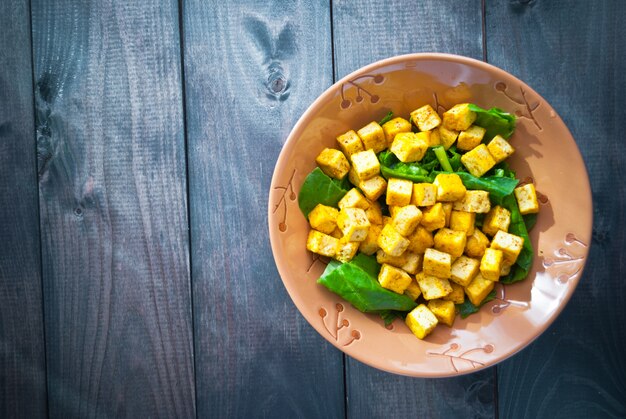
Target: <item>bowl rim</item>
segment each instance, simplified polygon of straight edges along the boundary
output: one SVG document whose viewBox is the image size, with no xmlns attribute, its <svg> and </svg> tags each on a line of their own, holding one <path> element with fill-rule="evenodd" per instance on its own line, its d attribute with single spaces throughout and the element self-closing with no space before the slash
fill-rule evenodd
<svg viewBox="0 0 626 419">
<path fill-rule="evenodd" d="M 498 76 L 513 79 L 530 92 L 543 100 L 545 104 L 572 139 L 572 144 L 582 159 L 588 201 L 590 205 L 587 221 L 590 228 L 585 233 L 591 238 L 593 226 L 593 203 L 591 185 L 586 164 L 577 143 L 566 124 L 546 99 L 525 82 L 514 75 L 492 64 L 476 59 L 465 56 L 447 53 L 429 52 L 404 54 L 381 59 L 361 67 L 355 70 L 338 80 L 327 88 L 307 107 L 289 133 L 281 149 L 275 165 L 270 184 L 269 195 L 271 199 L 278 175 L 278 169 L 286 164 L 287 155 L 285 151 L 296 141 L 296 133 L 300 131 L 311 113 L 321 104 L 325 102 L 335 94 L 335 89 L 363 73 L 367 73 L 377 69 L 408 61 L 445 61 L 463 64 L 475 67 Z M 350 354 L 337 344 L 326 337 L 299 309 L 299 305 L 304 303 L 304 299 L 295 294 L 285 282 L 284 276 L 288 271 L 285 263 L 276 258 L 276 244 L 279 233 L 269 222 L 272 217 L 272 200 L 268 198 L 268 227 L 272 254 L 282 282 L 298 312 L 317 333 L 343 353 L 369 366 L 379 370 L 404 376 L 419 378 L 438 378 L 458 376 L 475 373 L 494 366 L 511 357 L 526 348 L 547 330 L 560 315 L 569 302 L 583 276 L 585 270 L 592 245 L 592 240 L 589 241 L 586 251 L 586 256 L 579 275 L 572 280 L 570 286 L 564 296 L 562 302 L 543 323 L 536 328 L 537 333 L 529 340 L 505 352 L 492 362 L 487 362 L 483 365 L 470 370 L 456 371 L 412 371 L 383 367 L 372 363 L 358 352 Z"/>
</svg>

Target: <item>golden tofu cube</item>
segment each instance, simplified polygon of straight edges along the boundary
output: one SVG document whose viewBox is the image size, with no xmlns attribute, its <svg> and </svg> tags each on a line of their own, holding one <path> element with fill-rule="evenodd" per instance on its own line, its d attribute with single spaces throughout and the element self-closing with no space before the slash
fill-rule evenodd
<svg viewBox="0 0 626 419">
<path fill-rule="evenodd" d="M 411 204 L 411 200 L 413 191 L 413 184 L 410 180 L 391 178 L 388 179 L 386 201 L 387 205 L 403 206 Z"/>
<path fill-rule="evenodd" d="M 325 148 L 316 158 L 316 162 L 324 174 L 332 178 L 339 179 L 343 179 L 350 170 L 350 165 L 344 154 L 338 150 L 329 148 Z"/>
<path fill-rule="evenodd" d="M 436 111 L 429 105 L 425 105 L 410 113 L 411 119 L 415 125 L 417 125 L 420 131 L 428 131 L 433 129 L 437 127 L 441 124 L 441 119 Z"/>
<path fill-rule="evenodd" d="M 470 258 L 466 256 L 461 256 L 456 259 L 452 265 L 451 270 L 451 275 L 450 280 L 454 282 L 463 287 L 467 286 L 476 275 L 479 271 L 480 262 L 478 259 Z"/>
<path fill-rule="evenodd" d="M 360 244 L 359 249 L 361 253 L 368 255 L 372 255 L 379 250 L 378 242 L 378 238 L 382 230 L 382 226 L 375 224 L 371 224 L 366 237 Z"/>
<path fill-rule="evenodd" d="M 471 111 L 467 102 L 462 104 L 457 104 L 443 114 L 443 126 L 450 130 L 462 131 L 468 129 L 476 119 L 477 116 L 475 112 Z"/>
<path fill-rule="evenodd" d="M 369 201 L 369 208 L 365 209 L 367 217 L 372 225 L 381 225 L 382 227 L 383 219 L 382 210 L 380 204 L 376 201 Z"/>
<path fill-rule="evenodd" d="M 411 123 L 405 119 L 400 117 L 397 117 L 383 124 L 382 128 L 385 135 L 387 147 L 391 145 L 395 137 L 398 133 L 407 132 L 411 132 Z"/>
<path fill-rule="evenodd" d="M 402 295 L 412 281 L 412 279 L 410 275 L 404 271 L 388 264 L 382 264 L 378 277 L 378 281 L 382 287 Z"/>
<path fill-rule="evenodd" d="M 475 306 L 479 306 L 482 302 L 489 294 L 494 288 L 495 284 L 494 282 L 487 279 L 482 276 L 479 272 L 465 289 L 466 294 L 470 300 Z"/>
<path fill-rule="evenodd" d="M 322 204 L 318 204 L 308 215 L 310 225 L 314 229 L 326 234 L 331 234 L 337 227 L 337 218 L 339 211 L 332 207 L 326 206 Z"/>
<path fill-rule="evenodd" d="M 361 181 L 362 182 L 380 174 L 380 162 L 372 149 L 364 151 L 358 152 L 351 155 L 351 159 L 354 170 Z"/>
<path fill-rule="evenodd" d="M 493 281 L 498 281 L 500 276 L 501 271 L 503 262 L 503 251 L 491 248 L 487 248 L 481 260 L 480 267 L 480 272 L 484 278 Z"/>
<path fill-rule="evenodd" d="M 435 315 L 424 304 L 420 304 L 407 315 L 405 321 L 406 324 L 415 336 L 420 339 L 424 339 L 438 325 L 438 321 Z"/>
<path fill-rule="evenodd" d="M 388 208 L 389 213 L 392 219 L 402 206 L 393 205 L 389 205 Z"/>
<path fill-rule="evenodd" d="M 370 225 L 370 223 L 364 210 L 360 208 L 344 208 L 339 211 L 337 219 L 337 224 L 347 241 L 358 242 L 366 239 Z"/>
<path fill-rule="evenodd" d="M 456 174 L 452 173 L 453 174 L 438 174 L 435 178 L 433 185 L 437 187 L 436 200 L 447 202 L 450 201 L 456 201 L 462 199 L 466 192 L 466 189 L 462 182 L 461 178 Z"/>
<path fill-rule="evenodd" d="M 418 284 L 415 279 L 412 279 L 411 283 L 409 285 L 405 290 L 404 294 L 411 298 L 414 302 L 415 301 L 420 297 L 421 293 L 421 289 L 420 289 Z"/>
<path fill-rule="evenodd" d="M 383 217 L 383 222 L 382 227 L 383 227 L 388 224 L 391 224 L 392 218 L 387 216 L 383 216 L 382 219 Z"/>
<path fill-rule="evenodd" d="M 394 266 L 403 270 L 410 274 L 416 274 L 421 268 L 422 257 L 412 252 L 406 251 L 399 256 L 392 256 L 387 254 L 380 248 L 376 253 L 376 258 L 377 262 L 381 265 L 385 263 Z"/>
<path fill-rule="evenodd" d="M 361 140 L 354 130 L 351 130 L 335 138 L 336 139 L 341 150 L 342 150 L 346 157 L 350 158 L 353 154 L 364 151 L 364 147 Z"/>
<path fill-rule="evenodd" d="M 453 209 L 459 211 L 471 212 L 476 213 L 487 213 L 491 208 L 491 204 L 489 198 L 489 194 L 487 191 L 479 190 L 467 190 L 465 194 L 461 200 L 453 202 Z"/>
<path fill-rule="evenodd" d="M 452 289 L 448 280 L 444 278 L 441 278 L 427 274 L 425 272 L 421 272 L 416 275 L 416 280 L 421 288 L 423 299 L 430 300 L 441 298 L 452 292 Z"/>
<path fill-rule="evenodd" d="M 451 327 L 453 323 L 456 316 L 456 308 L 453 302 L 442 299 L 437 299 L 428 301 L 428 307 L 433 314 L 437 317 L 439 323 L 443 323 Z"/>
<path fill-rule="evenodd" d="M 500 206 L 496 205 L 486 215 L 484 219 L 483 224 L 482 231 L 488 235 L 493 236 L 499 231 L 508 232 L 509 224 L 510 226 L 511 216 L 510 211 Z"/>
<path fill-rule="evenodd" d="M 453 206 L 452 202 L 442 202 L 442 206 L 445 216 L 445 227 L 449 227 L 450 223 L 451 215 Z"/>
<path fill-rule="evenodd" d="M 441 203 L 437 203 L 434 205 L 426 208 L 422 210 L 422 219 L 420 223 L 424 227 L 429 231 L 433 231 L 445 226 L 445 214 Z"/>
<path fill-rule="evenodd" d="M 504 260 L 504 264 L 509 265 L 513 265 L 516 261 L 523 247 L 524 242 L 524 238 L 502 231 L 498 231 L 493 238 L 490 247 L 503 252 Z"/>
<path fill-rule="evenodd" d="M 425 250 L 425 253 L 423 258 L 422 269 L 425 274 L 445 279 L 450 278 L 451 272 L 452 258 L 450 254 L 431 248 Z"/>
<path fill-rule="evenodd" d="M 466 151 L 471 150 L 478 146 L 481 142 L 486 132 L 485 128 L 473 125 L 466 130 L 460 132 L 457 142 L 457 148 L 460 150 L 464 150 Z"/>
<path fill-rule="evenodd" d="M 485 144 L 481 144 L 464 154 L 461 158 L 462 163 L 473 176 L 480 177 L 492 168 L 496 163 L 495 161 L 489 152 Z"/>
<path fill-rule="evenodd" d="M 417 183 L 413 185 L 413 189 L 411 201 L 411 204 L 418 206 L 430 206 L 434 205 L 437 201 L 437 188 L 434 184 L 428 183 Z"/>
<path fill-rule="evenodd" d="M 348 178 L 350 182 L 351 183 L 355 186 L 357 186 L 361 183 L 361 179 L 358 176 L 356 172 L 353 167 L 351 167 L 348 173 Z"/>
<path fill-rule="evenodd" d="M 348 208 L 358 208 L 365 209 L 369 208 L 370 204 L 368 200 L 361 194 L 358 189 L 353 188 L 344 195 L 338 203 L 338 207 L 341 209 Z"/>
<path fill-rule="evenodd" d="M 466 236 L 470 236 L 474 233 L 475 219 L 476 213 L 460 211 L 453 210 L 451 214 L 450 219 L 449 228 L 453 230 L 465 232 Z"/>
<path fill-rule="evenodd" d="M 413 232 L 420 222 L 422 217 L 422 211 L 414 205 L 409 205 L 402 207 L 396 207 L 397 209 L 392 217 L 392 223 L 396 230 L 402 235 L 406 237 L 413 233 Z"/>
<path fill-rule="evenodd" d="M 345 237 L 343 237 L 339 240 L 336 255 L 333 257 L 337 260 L 343 263 L 350 262 L 356 254 L 359 248 L 360 242 L 355 242 L 347 241 Z"/>
<path fill-rule="evenodd" d="M 440 228 L 434 236 L 434 249 L 450 254 L 453 258 L 457 258 L 463 254 L 465 248 L 467 237 L 465 232 L 452 230 L 447 228 Z"/>
<path fill-rule="evenodd" d="M 320 255 L 330 257 L 334 257 L 337 251 L 338 245 L 338 239 L 335 238 L 315 230 L 310 230 L 308 236 L 306 246 L 307 249 L 312 252 Z"/>
<path fill-rule="evenodd" d="M 343 233 L 341 231 L 337 226 L 329 235 L 337 239 L 339 239 L 343 237 Z"/>
<path fill-rule="evenodd" d="M 407 236 L 407 239 L 411 242 L 406 250 L 419 254 L 424 254 L 426 250 L 434 245 L 434 239 L 432 233 L 422 226 L 418 226 L 411 235 Z"/>
<path fill-rule="evenodd" d="M 506 139 L 499 135 L 497 135 L 488 143 L 487 147 L 492 156 L 496 162 L 496 163 L 500 163 L 513 154 L 515 150 Z"/>
<path fill-rule="evenodd" d="M 463 303 L 465 299 L 465 295 L 464 288 L 460 285 L 454 282 L 450 282 L 451 288 L 452 288 L 452 292 L 446 296 L 442 298 L 447 301 L 451 301 L 455 304 L 461 304 Z"/>
<path fill-rule="evenodd" d="M 481 258 L 484 254 L 485 250 L 489 245 L 489 240 L 485 234 L 477 228 L 475 228 L 473 234 L 467 238 L 466 246 L 465 250 L 465 254 L 473 258 Z"/>
<path fill-rule="evenodd" d="M 377 122 L 373 121 L 357 131 L 357 134 L 360 138 L 363 144 L 365 149 L 372 149 L 376 153 L 380 152 L 387 148 L 387 142 L 382 128 Z"/>
<path fill-rule="evenodd" d="M 390 147 L 390 151 L 402 162 L 415 162 L 421 160 L 426 152 L 429 144 L 428 140 L 411 132 L 404 132 L 396 135 Z"/>
<path fill-rule="evenodd" d="M 500 274 L 501 277 L 509 274 L 511 269 L 511 265 L 508 265 L 506 261 L 506 259 L 503 263 Z"/>
<path fill-rule="evenodd" d="M 387 184 L 386 180 L 381 176 L 377 175 L 370 179 L 363 181 L 361 181 L 358 185 L 359 188 L 368 199 L 372 201 L 376 201 L 386 190 Z"/>
<path fill-rule="evenodd" d="M 539 205 L 535 188 L 534 184 L 530 183 L 525 185 L 518 187 L 514 189 L 514 194 L 516 198 L 520 212 L 522 215 L 539 212 Z"/>
<path fill-rule="evenodd" d="M 400 256 L 407 248 L 410 242 L 396 231 L 392 224 L 386 224 L 383 228 L 379 236 L 378 240 L 378 244 L 381 249 L 386 253 L 393 256 Z"/>
<path fill-rule="evenodd" d="M 430 133 L 429 138 L 429 147 L 434 147 L 440 145 L 441 145 L 441 139 L 440 134 L 438 129 L 435 129 L 431 131 L 424 131 Z"/>
<path fill-rule="evenodd" d="M 435 130 L 438 132 L 440 144 L 447 150 L 454 144 L 457 139 L 459 132 L 455 130 L 451 130 L 441 125 Z"/>
</svg>

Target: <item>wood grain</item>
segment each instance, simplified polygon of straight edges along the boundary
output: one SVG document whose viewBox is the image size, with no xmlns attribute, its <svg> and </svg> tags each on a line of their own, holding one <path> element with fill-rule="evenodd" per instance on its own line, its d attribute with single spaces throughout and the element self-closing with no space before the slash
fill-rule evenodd
<svg viewBox="0 0 626 419">
<path fill-rule="evenodd" d="M 32 418 L 45 417 L 47 411 L 44 337 L 38 212 L 34 120 L 32 86 L 32 68 L 29 5 L 27 0 L 0 1 L 0 351 L 0 418 L 27 417 Z"/>
<path fill-rule="evenodd" d="M 50 415 L 54 417 L 192 417 L 195 413 L 191 299 L 190 294 L 188 234 L 178 8 L 176 0 L 131 2 L 111 1 L 86 2 L 33 0 L 32 9 L 41 215 Z"/>
<path fill-rule="evenodd" d="M 305 109 L 332 81 L 329 5 L 325 2 L 237 1 L 233 2 L 188 0 L 184 2 L 184 44 L 189 164 L 193 283 L 198 411 L 199 417 L 344 417 L 342 354 L 328 344 L 302 318 L 288 296 L 276 270 L 268 239 L 267 202 L 272 172 L 281 147 L 291 128 Z"/>
<path fill-rule="evenodd" d="M 380 2 L 359 0 L 359 1 L 333 1 L 333 22 L 336 74 L 340 78 L 364 65 L 376 60 L 399 54 L 433 51 L 456 53 L 480 59 L 482 55 L 482 25 L 480 1 L 426 1 L 409 4 L 400 1 Z M 346 374 L 348 417 L 360 418 L 407 417 L 449 418 L 454 417 L 493 417 L 495 412 L 494 389 L 494 369 L 490 369 L 464 377 L 440 380 L 416 379 L 392 375 L 378 371 L 347 357 Z"/>
<path fill-rule="evenodd" d="M 626 108 L 626 85 L 623 80 L 626 69 L 626 30 L 623 23 L 626 18 L 626 9 L 621 1 L 535 1 L 506 3 L 487 0 L 487 40 L 489 61 L 520 77 L 541 94 L 557 111 L 565 121 L 577 142 L 588 168 L 594 198 L 594 219 L 593 240 L 585 272 L 571 301 L 558 319 L 534 344 L 499 367 L 500 411 L 502 417 L 513 418 L 551 417 L 555 418 L 626 417 L 626 323 L 626 284 L 623 279 L 626 267 L 623 251 L 626 247 L 626 189 L 622 181 L 626 160 L 624 153 L 626 122 L 623 116 Z"/>
</svg>

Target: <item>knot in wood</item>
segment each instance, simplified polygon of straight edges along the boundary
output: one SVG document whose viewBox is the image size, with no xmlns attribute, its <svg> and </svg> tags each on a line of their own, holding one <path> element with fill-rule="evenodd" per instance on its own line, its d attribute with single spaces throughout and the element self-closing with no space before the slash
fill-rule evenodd
<svg viewBox="0 0 626 419">
<path fill-rule="evenodd" d="M 272 63 L 268 68 L 268 76 L 266 84 L 266 87 L 268 91 L 268 96 L 274 99 L 285 99 L 288 91 L 289 83 L 284 73 L 281 65 L 277 63 Z"/>
</svg>

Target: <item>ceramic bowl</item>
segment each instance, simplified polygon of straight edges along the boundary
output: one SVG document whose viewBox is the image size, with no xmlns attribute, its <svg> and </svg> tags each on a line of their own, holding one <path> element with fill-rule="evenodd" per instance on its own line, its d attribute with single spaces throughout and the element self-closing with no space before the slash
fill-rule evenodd
<svg viewBox="0 0 626 419">
<path fill-rule="evenodd" d="M 268 207 L 268 221 L 272 250 L 282 280 L 295 305 L 311 325 L 329 342 L 348 355 L 373 367 L 399 374 L 423 377 L 438 377 L 465 374 L 491 366 L 519 351 L 540 335 L 556 318 L 570 298 L 581 277 L 589 249 L 592 227 L 592 204 L 590 187 L 584 163 L 572 135 L 554 109 L 528 85 L 505 71 L 488 64 L 465 57 L 443 54 L 412 54 L 386 59 L 366 66 L 343 78 L 324 92 L 301 117 L 288 137 L 277 162 L 271 184 Z M 453 105 L 469 101 L 485 108 L 498 107 L 517 115 L 517 128 L 510 140 L 517 152 L 508 160 L 521 182 L 535 182 L 540 203 L 540 212 L 537 223 L 530 234 L 535 253 L 532 271 L 524 281 L 510 285 L 496 284 L 496 299 L 485 305 L 479 312 L 462 320 L 458 315 L 452 328 L 440 325 L 424 340 L 417 339 L 400 319 L 386 327 L 378 315 L 362 313 L 316 282 L 328 261 L 307 251 L 305 246 L 309 225 L 297 205 L 297 195 L 304 178 L 315 166 L 315 157 L 326 147 L 336 148 L 336 136 L 352 129 L 356 130 L 373 120 L 379 120 L 389 111 L 406 119 L 411 111 L 425 104 L 430 104 L 441 113 Z"/>
</svg>

